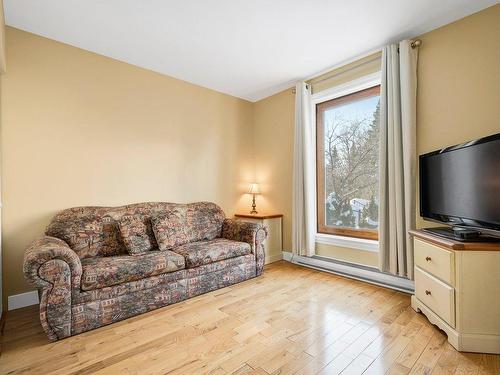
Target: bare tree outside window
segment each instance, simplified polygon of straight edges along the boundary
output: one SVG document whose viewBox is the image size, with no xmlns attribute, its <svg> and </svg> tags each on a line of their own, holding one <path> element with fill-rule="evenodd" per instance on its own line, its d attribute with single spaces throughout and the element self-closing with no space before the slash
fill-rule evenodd
<svg viewBox="0 0 500 375">
<path fill-rule="evenodd" d="M 378 155 L 379 129 L 379 86 L 328 101 L 317 105 L 318 193 L 318 232 L 331 233 L 373 239 L 378 237 L 378 170 L 379 166 Z"/>
</svg>

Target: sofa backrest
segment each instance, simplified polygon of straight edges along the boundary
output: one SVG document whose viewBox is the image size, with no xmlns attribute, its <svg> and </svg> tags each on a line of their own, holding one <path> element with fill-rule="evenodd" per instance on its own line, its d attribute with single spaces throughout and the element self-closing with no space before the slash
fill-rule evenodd
<svg viewBox="0 0 500 375">
<path fill-rule="evenodd" d="M 189 242 L 212 239 L 220 236 L 225 215 L 221 208 L 214 203 L 204 202 L 181 204 L 162 202 L 148 202 L 116 207 L 99 207 L 93 206 L 69 208 L 58 213 L 52 220 L 46 230 L 46 235 L 62 239 L 74 250 L 81 259 L 90 257 L 118 255 L 127 253 L 123 244 L 118 226 L 118 222 L 122 216 L 136 215 L 145 219 L 149 223 L 152 216 L 180 206 L 187 207 L 186 224 L 189 228 Z"/>
</svg>

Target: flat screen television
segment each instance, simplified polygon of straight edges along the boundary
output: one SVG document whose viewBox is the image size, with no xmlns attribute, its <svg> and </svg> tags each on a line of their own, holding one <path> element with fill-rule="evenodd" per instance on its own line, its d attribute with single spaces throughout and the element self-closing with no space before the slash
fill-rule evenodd
<svg viewBox="0 0 500 375">
<path fill-rule="evenodd" d="M 447 224 L 453 226 L 452 236 L 461 239 L 472 239 L 479 235 L 500 236 L 500 133 L 487 137 L 428 153 L 419 157 L 420 199 L 420 214 L 423 218 Z M 438 234 L 444 235 L 446 231 L 433 230 Z"/>
</svg>

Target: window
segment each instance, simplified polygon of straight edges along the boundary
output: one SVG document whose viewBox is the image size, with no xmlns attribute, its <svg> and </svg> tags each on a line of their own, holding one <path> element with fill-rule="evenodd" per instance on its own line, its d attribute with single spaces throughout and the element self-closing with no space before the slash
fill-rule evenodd
<svg viewBox="0 0 500 375">
<path fill-rule="evenodd" d="M 378 166 L 379 112 L 380 85 L 320 103 L 316 104 L 317 191 L 317 233 L 323 233 L 378 240 Z"/>
</svg>

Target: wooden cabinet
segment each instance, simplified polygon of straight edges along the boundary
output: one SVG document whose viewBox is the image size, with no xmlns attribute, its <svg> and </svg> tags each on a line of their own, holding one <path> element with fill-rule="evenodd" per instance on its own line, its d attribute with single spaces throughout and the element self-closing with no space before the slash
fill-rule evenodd
<svg viewBox="0 0 500 375">
<path fill-rule="evenodd" d="M 421 312 L 434 324 L 447 333 L 450 344 L 460 351 L 491 353 L 500 354 L 500 243 L 463 243 L 443 238 L 421 231 L 409 231 L 414 240 L 415 276 L 415 294 L 412 298 L 412 308 Z"/>
<path fill-rule="evenodd" d="M 236 214 L 234 219 L 259 223 L 265 226 L 268 231 L 268 236 L 264 243 L 265 255 L 265 264 L 271 263 L 282 259 L 282 221 L 283 215 L 279 214 L 266 215 L 254 214 Z"/>
</svg>

